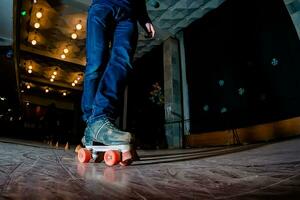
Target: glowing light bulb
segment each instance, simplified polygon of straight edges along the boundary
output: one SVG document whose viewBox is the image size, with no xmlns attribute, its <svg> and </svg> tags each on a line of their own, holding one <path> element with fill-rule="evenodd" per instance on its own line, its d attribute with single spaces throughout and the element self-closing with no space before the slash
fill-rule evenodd
<svg viewBox="0 0 300 200">
<path fill-rule="evenodd" d="M 31 41 L 32 45 L 36 45 L 37 43 L 37 41 L 35 40 L 33 40 Z"/>
<path fill-rule="evenodd" d="M 33 68 L 31 64 L 30 66 L 29 64 L 28 69 L 32 69 Z"/>
<path fill-rule="evenodd" d="M 54 79 L 52 78 L 49 80 L 52 82 L 54 82 Z"/>
<path fill-rule="evenodd" d="M 40 28 L 40 23 L 36 22 L 34 25 L 34 26 L 36 29 Z"/>
<path fill-rule="evenodd" d="M 66 54 L 70 51 L 66 48 L 63 50 L 65 54 Z"/>
<path fill-rule="evenodd" d="M 29 89 L 32 87 L 29 85 L 27 85 L 26 88 Z"/>
<path fill-rule="evenodd" d="M 71 36 L 72 39 L 76 39 L 77 38 L 77 34 L 75 33 L 74 32 Z"/>
<path fill-rule="evenodd" d="M 74 83 L 77 84 L 79 82 L 76 80 L 74 80 Z"/>
<path fill-rule="evenodd" d="M 64 55 L 63 53 L 61 56 L 62 59 L 65 59 L 66 57 L 65 53 Z"/>
<path fill-rule="evenodd" d="M 76 84 L 74 83 L 72 83 L 73 88 Z"/>
<path fill-rule="evenodd" d="M 36 15 L 36 17 L 40 19 L 40 17 L 41 19 L 43 15 L 42 12 L 37 12 Z"/>
<path fill-rule="evenodd" d="M 82 25 L 81 24 L 77 24 L 76 27 L 77 30 L 81 30 L 82 29 Z"/>
<path fill-rule="evenodd" d="M 53 75 L 55 75 L 56 77 L 57 73 L 56 70 L 55 72 L 54 70 Z"/>
<path fill-rule="evenodd" d="M 45 92 L 48 93 L 49 91 L 49 89 L 46 89 Z"/>
<path fill-rule="evenodd" d="M 77 76 L 77 80 L 80 80 L 82 78 L 78 77 Z"/>
<path fill-rule="evenodd" d="M 63 92 L 63 96 L 66 96 L 67 95 L 66 92 Z"/>
<path fill-rule="evenodd" d="M 55 79 L 56 76 L 55 75 L 51 75 L 51 78 L 54 79 Z"/>
<path fill-rule="evenodd" d="M 31 74 L 32 72 L 31 68 L 30 70 L 29 68 L 28 73 Z"/>
</svg>

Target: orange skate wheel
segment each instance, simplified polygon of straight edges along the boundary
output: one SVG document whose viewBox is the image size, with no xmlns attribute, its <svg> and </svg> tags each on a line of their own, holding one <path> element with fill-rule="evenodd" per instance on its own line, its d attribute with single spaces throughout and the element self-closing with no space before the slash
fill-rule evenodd
<svg viewBox="0 0 300 200">
<path fill-rule="evenodd" d="M 106 165 L 111 166 L 112 166 L 120 162 L 120 160 L 121 156 L 119 151 L 109 150 L 110 151 L 106 151 L 104 155 L 104 160 L 106 164 Z"/>
<path fill-rule="evenodd" d="M 78 152 L 78 158 L 79 162 L 84 163 L 86 163 L 90 161 L 92 157 L 91 152 L 90 150 L 83 148 L 81 148 Z"/>
</svg>

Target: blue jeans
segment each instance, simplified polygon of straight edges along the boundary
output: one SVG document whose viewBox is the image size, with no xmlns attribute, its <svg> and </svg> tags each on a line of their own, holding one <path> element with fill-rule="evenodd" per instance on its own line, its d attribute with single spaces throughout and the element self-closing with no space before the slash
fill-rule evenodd
<svg viewBox="0 0 300 200">
<path fill-rule="evenodd" d="M 123 97 L 127 79 L 129 74 L 132 69 L 132 62 L 137 42 L 138 35 L 137 22 L 130 12 L 126 9 L 113 4 L 108 1 L 94 0 L 88 11 L 86 47 L 87 62 L 84 79 L 82 100 L 81 105 L 83 113 L 83 120 L 88 123 L 92 123 L 103 117 L 115 120 L 120 114 Z"/>
</svg>

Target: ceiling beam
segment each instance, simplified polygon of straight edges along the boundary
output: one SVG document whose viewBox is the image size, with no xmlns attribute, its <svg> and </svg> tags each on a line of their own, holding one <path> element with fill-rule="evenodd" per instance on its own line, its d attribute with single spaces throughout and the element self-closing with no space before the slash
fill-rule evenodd
<svg viewBox="0 0 300 200">
<path fill-rule="evenodd" d="M 48 51 L 41 50 L 31 47 L 29 47 L 23 44 L 21 44 L 20 47 L 21 50 L 24 51 L 28 52 L 33 53 L 44 56 L 59 60 L 60 61 L 67 62 L 83 66 L 83 68 L 86 64 L 86 61 L 81 59 L 70 58 L 66 58 L 63 60 L 58 57 L 60 56 L 55 56 L 52 52 Z"/>
<path fill-rule="evenodd" d="M 21 75 L 21 79 L 25 81 L 30 82 L 38 83 L 56 87 L 64 88 L 65 89 L 69 89 L 73 90 L 82 91 L 82 87 L 75 86 L 75 87 L 72 86 L 68 84 L 55 81 L 53 82 L 49 82 L 48 80 L 46 81 L 45 79 L 33 77 L 28 77 L 24 75 Z"/>
</svg>

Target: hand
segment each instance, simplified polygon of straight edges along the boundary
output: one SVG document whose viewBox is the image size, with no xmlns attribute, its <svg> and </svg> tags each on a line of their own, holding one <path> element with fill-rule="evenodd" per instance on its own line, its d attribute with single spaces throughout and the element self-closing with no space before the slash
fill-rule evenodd
<svg viewBox="0 0 300 200">
<path fill-rule="evenodd" d="M 145 24 L 146 31 L 147 33 L 147 37 L 152 38 L 155 36 L 155 30 L 153 24 L 148 22 L 148 23 Z"/>
</svg>

